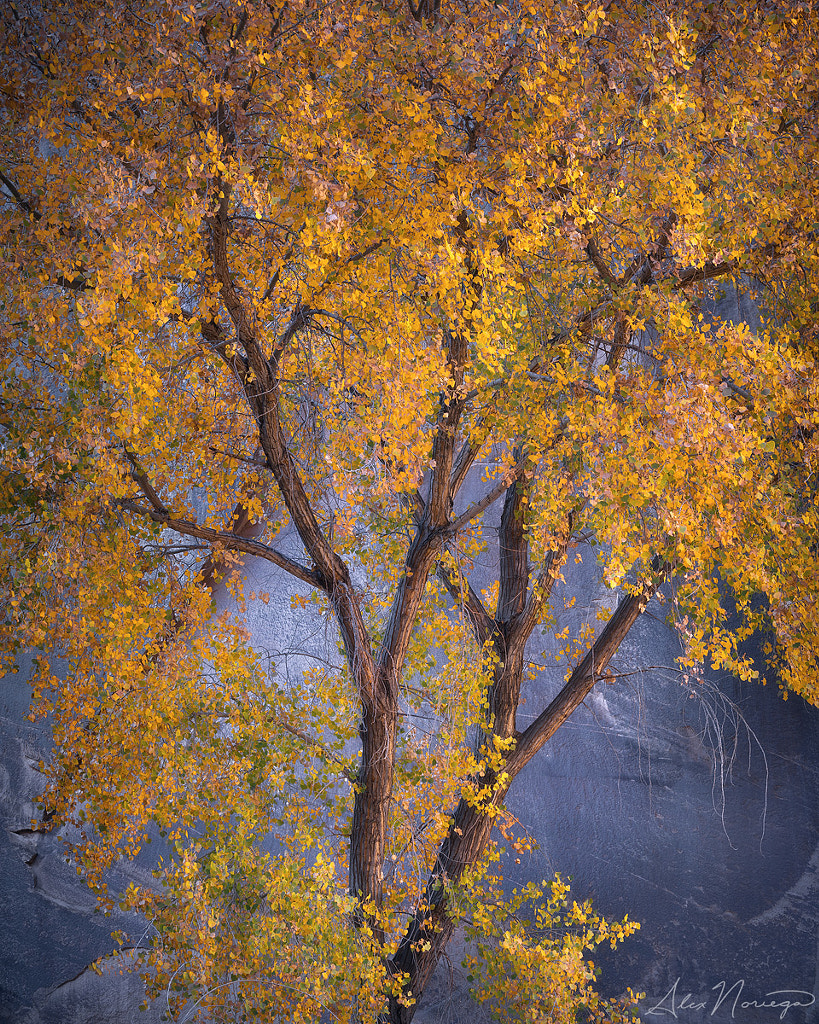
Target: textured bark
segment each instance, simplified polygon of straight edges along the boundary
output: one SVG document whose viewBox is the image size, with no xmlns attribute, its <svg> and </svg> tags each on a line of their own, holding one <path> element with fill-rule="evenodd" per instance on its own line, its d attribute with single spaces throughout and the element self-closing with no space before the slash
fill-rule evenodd
<svg viewBox="0 0 819 1024">
<path fill-rule="evenodd" d="M 351 895 L 362 898 L 371 897 L 377 906 L 381 904 L 387 826 L 393 784 L 398 708 L 398 688 L 411 634 L 429 575 L 438 559 L 449 519 L 451 501 L 450 482 L 458 424 L 463 410 L 463 402 L 460 396 L 467 345 L 461 335 L 450 335 L 448 354 L 453 383 L 449 391 L 442 397 L 433 449 L 434 468 L 431 475 L 428 500 L 416 526 L 415 535 L 407 551 L 403 575 L 396 589 L 383 639 L 377 655 L 374 680 L 378 701 L 368 701 L 363 694 L 360 731 L 362 754 L 353 812 L 349 875 Z"/>
<path fill-rule="evenodd" d="M 377 711 L 368 706 L 364 708 L 360 730 L 362 747 L 361 762 L 355 782 L 356 788 L 350 844 L 349 869 L 349 888 L 352 895 L 363 899 L 369 896 L 378 907 L 382 901 L 384 850 L 393 784 L 393 770 L 395 755 L 397 719 L 396 711 Z"/>
<path fill-rule="evenodd" d="M 321 586 L 321 580 L 315 572 L 303 566 L 264 543 L 253 539 L 248 535 L 249 531 L 247 527 L 240 524 L 236 531 L 222 531 L 202 526 L 184 519 L 173 517 L 167 510 L 149 509 L 129 499 L 121 499 L 116 503 L 122 508 L 143 515 L 181 535 L 203 540 L 219 545 L 226 549 L 238 551 L 264 559 L 283 569 L 295 577 L 312 586 Z M 211 586 L 214 570 L 214 560 L 212 556 L 202 564 L 203 582 L 206 586 Z"/>
<path fill-rule="evenodd" d="M 407 978 L 403 991 L 404 996 L 413 998 L 415 1002 L 408 1006 L 401 1005 L 396 998 L 391 998 L 386 1022 L 390 1024 L 409 1024 L 415 1014 L 419 1000 L 434 972 L 443 951 L 451 939 L 455 925 L 448 911 L 448 890 L 459 883 L 465 868 L 476 863 L 484 853 L 491 833 L 492 819 L 462 799 L 459 803 L 447 836 L 439 852 L 422 900 L 389 966 L 395 975 L 404 974 Z"/>
<path fill-rule="evenodd" d="M 606 364 L 614 373 L 618 370 L 623 354 L 631 343 L 632 336 L 632 332 L 626 324 L 623 316 L 619 315 L 615 321 L 614 336 L 611 348 L 606 360 Z"/>
<path fill-rule="evenodd" d="M 462 608 L 470 622 L 479 644 L 482 648 L 489 640 L 496 628 L 496 622 L 488 612 L 477 594 L 467 580 L 462 578 L 450 566 L 440 563 L 437 569 L 437 574 L 446 587 L 456 606 Z"/>
<path fill-rule="evenodd" d="M 271 361 L 265 356 L 252 328 L 253 321 L 235 287 L 227 258 L 229 186 L 220 182 L 221 196 L 215 214 L 207 218 L 213 267 L 223 300 L 246 358 L 237 368 L 235 355 L 230 363 L 240 380 L 257 424 L 259 442 L 293 523 L 314 567 L 315 576 L 330 599 L 345 649 L 346 660 L 358 690 L 361 707 L 362 762 L 357 776 L 350 855 L 350 888 L 353 895 L 380 903 L 389 805 L 391 800 L 397 723 L 397 679 L 415 609 L 404 588 L 393 613 L 404 650 L 397 644 L 389 659 L 380 658 L 377 667 L 362 611 L 347 567 L 321 529 L 302 482 L 281 422 L 279 399 L 279 365 L 285 349 L 298 330 L 309 322 L 309 312 L 299 304 L 284 335 L 278 340 Z M 391 662 L 385 672 L 385 659 Z"/>
<path fill-rule="evenodd" d="M 425 520 L 419 527 L 407 554 L 405 572 L 398 586 L 376 664 L 376 689 L 380 702 L 362 701 L 362 717 L 359 731 L 362 747 L 361 762 L 357 778 L 352 823 L 349 868 L 349 885 L 351 894 L 361 898 L 371 897 L 377 907 L 382 899 L 383 869 L 390 803 L 392 795 L 398 714 L 398 688 L 412 628 L 425 588 L 427 577 L 438 557 L 442 540 L 440 531 L 429 530 Z"/>
<path fill-rule="evenodd" d="M 528 539 L 523 514 L 531 483 L 525 477 L 521 483 L 513 482 L 507 491 L 500 525 L 500 577 L 497 615 L 491 616 L 468 583 L 463 589 L 448 569 L 438 570 L 456 600 L 463 600 L 477 638 L 482 645 L 489 643 L 495 648 L 496 662 L 488 692 L 489 718 L 485 729 L 477 731 L 475 746 L 478 757 L 495 736 L 506 740 L 515 735 L 525 647 L 537 620 L 537 613 L 526 611 L 548 598 L 559 564 L 564 560 L 568 534 L 559 539 L 556 550 L 550 553 L 533 586 L 538 592 L 537 604 L 526 602 L 529 591 Z M 408 1007 L 391 998 L 387 1020 L 392 1024 L 409 1024 L 420 998 L 455 927 L 448 908 L 448 891 L 459 883 L 465 869 L 476 864 L 482 858 L 490 838 L 493 818 L 462 796 L 454 814 L 447 837 L 439 850 L 425 892 L 390 964 L 392 972 L 406 976 L 403 995 L 417 1001 Z M 493 802 L 500 805 L 505 797 L 510 779 L 500 780 L 489 767 L 474 781 L 476 788 L 490 787 L 495 790 Z"/>
<path fill-rule="evenodd" d="M 499 538 L 499 559 L 500 563 L 498 609 L 497 617 L 501 622 L 508 623 L 523 610 L 527 593 L 529 576 L 528 561 L 528 543 L 526 537 L 524 517 L 525 500 L 528 496 L 530 488 L 528 481 L 521 481 L 518 485 L 509 487 L 507 491 L 502 514 Z"/>
</svg>

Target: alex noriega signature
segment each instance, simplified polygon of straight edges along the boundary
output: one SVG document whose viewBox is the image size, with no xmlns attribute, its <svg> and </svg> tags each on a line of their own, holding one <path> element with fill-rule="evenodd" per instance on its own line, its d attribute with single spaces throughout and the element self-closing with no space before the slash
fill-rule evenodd
<svg viewBox="0 0 819 1024">
<path fill-rule="evenodd" d="M 783 1021 L 791 1008 L 812 1006 L 816 997 L 810 992 L 799 990 L 782 989 L 767 992 L 763 995 L 743 998 L 745 979 L 737 979 L 730 987 L 724 979 L 712 987 L 713 997 L 704 998 L 688 993 L 681 995 L 678 991 L 681 978 L 677 978 L 666 994 L 654 1005 L 643 1011 L 644 1015 L 668 1015 L 676 1018 L 685 1011 L 710 1011 L 709 1015 L 713 1017 L 724 1004 L 725 1011 L 730 1010 L 731 1019 L 736 1017 L 738 1011 L 753 1009 L 771 1009 L 779 1011 L 779 1019 Z"/>
</svg>

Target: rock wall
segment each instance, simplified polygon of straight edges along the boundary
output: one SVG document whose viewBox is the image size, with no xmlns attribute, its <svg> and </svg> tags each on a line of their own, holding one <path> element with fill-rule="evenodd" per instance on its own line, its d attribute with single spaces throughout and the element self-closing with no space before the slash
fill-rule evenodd
<svg viewBox="0 0 819 1024">
<path fill-rule="evenodd" d="M 506 803 L 539 845 L 518 864 L 508 856 L 503 871 L 510 887 L 550 877 L 555 871 L 572 881 L 577 898 L 591 897 L 598 913 L 615 918 L 627 914 L 643 926 L 614 953 L 598 951 L 602 990 L 613 997 L 630 988 L 647 994 L 640 1007 L 646 1023 L 666 1017 L 687 1021 L 808 1022 L 819 1019 L 819 711 L 793 695 L 785 702 L 775 686 L 764 687 L 709 673 L 687 679 L 675 669 L 680 643 L 655 602 L 626 640 L 611 667 L 614 682 L 598 688 L 517 779 Z M 579 595 L 575 607 L 558 614 L 557 629 L 570 624 L 574 631 L 614 597 L 601 582 L 593 551 L 581 549 L 582 564 L 564 567 L 567 590 Z M 465 995 L 466 981 L 456 966 L 439 969 L 435 993 L 415 1019 L 430 1024 L 438 1020 L 475 1022 L 476 1016 Z M 525 694 L 533 718 L 563 683 L 563 666 L 544 668 Z M 473 577 L 473 584 L 487 586 L 490 572 Z"/>
<path fill-rule="evenodd" d="M 572 878 L 577 898 L 592 897 L 600 914 L 637 918 L 643 928 L 613 955 L 601 955 L 603 991 L 619 995 L 627 986 L 644 991 L 643 1020 L 723 1021 L 806 1024 L 819 1017 L 819 712 L 793 696 L 785 703 L 776 691 L 711 674 L 685 680 L 675 669 L 679 641 L 654 605 L 626 641 L 616 660 L 613 684 L 599 688 L 529 766 L 510 792 L 509 806 L 540 846 L 520 863 L 505 864 L 510 885 L 550 877 L 555 871 Z M 114 1024 L 161 1019 L 161 1004 L 139 1015 L 140 985 L 112 959 L 98 976 L 87 965 L 113 950 L 109 931 L 124 924 L 95 914 L 92 901 L 60 856 L 58 838 L 27 833 L 38 783 L 35 766 L 47 749 L 47 734 L 25 722 L 27 665 L 0 684 L 0 816 L 0 1024 Z M 292 581 L 269 564 L 248 562 L 248 588 L 273 592 L 281 599 L 252 609 L 249 624 L 258 647 L 278 660 L 281 671 L 299 672 L 310 655 L 334 647 L 333 630 L 292 615 L 287 597 Z M 421 1024 L 482 1020 L 468 999 L 456 943 L 415 1019 Z M 558 627 L 594 622 L 596 609 L 617 599 L 603 586 L 593 551 L 580 549 L 582 561 L 563 570 L 576 605 L 558 613 Z M 561 685 L 564 669 L 545 651 L 532 648 L 531 657 L 546 664 L 525 696 L 533 717 Z M 750 299 L 731 293 L 712 307 L 721 316 L 757 325 L 758 317 Z M 472 577 L 475 586 L 487 586 L 493 576 L 493 545 Z M 465 489 L 464 502 L 477 496 L 478 479 Z M 123 922 L 138 935 L 138 922 Z M 126 872 L 140 874 L 139 862 Z"/>
</svg>

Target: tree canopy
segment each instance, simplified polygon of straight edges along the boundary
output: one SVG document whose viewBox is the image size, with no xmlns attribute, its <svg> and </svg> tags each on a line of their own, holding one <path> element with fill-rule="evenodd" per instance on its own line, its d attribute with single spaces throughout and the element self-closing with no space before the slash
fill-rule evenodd
<svg viewBox="0 0 819 1024">
<path fill-rule="evenodd" d="M 154 924 L 147 976 L 180 1013 L 247 1019 L 408 1021 L 457 924 L 476 936 L 476 992 L 522 1020 L 569 1019 L 578 999 L 607 1014 L 590 991 L 589 949 L 630 931 L 569 902 L 563 884 L 503 896 L 491 867 L 508 787 L 589 692 L 650 600 L 661 597 L 683 636 L 683 660 L 755 677 L 740 641 L 763 628 L 772 670 L 784 688 L 818 703 L 817 426 L 819 422 L 818 17 L 811 3 L 428 0 L 142 1 L 13 2 L 2 13 L 0 515 L 3 657 L 38 649 L 34 713 L 51 713 L 55 740 L 46 799 L 49 820 L 74 823 L 77 865 L 104 898 L 106 869 L 158 827 L 170 845 L 154 886 L 125 894 Z M 591 537 L 617 599 L 611 618 L 579 636 L 554 638 L 569 658 L 565 684 L 524 728 L 516 721 L 530 636 L 551 626 L 550 597 L 571 592 L 572 546 Z M 339 659 L 289 678 L 254 651 L 242 614 L 271 595 L 242 592 L 242 558 L 267 559 L 294 579 L 293 609 L 334 623 Z M 716 288 L 750 289 L 762 310 L 757 330 L 709 314 Z M 470 565 L 492 540 L 482 518 L 499 505 L 496 587 L 481 594 L 470 583 Z M 211 598 L 218 579 L 233 589 L 235 604 L 216 615 Z M 483 496 L 468 505 L 458 495 L 484 465 Z M 416 729 L 417 714 L 435 717 L 434 736 Z M 299 536 L 299 552 L 279 541 L 288 528 Z"/>
</svg>

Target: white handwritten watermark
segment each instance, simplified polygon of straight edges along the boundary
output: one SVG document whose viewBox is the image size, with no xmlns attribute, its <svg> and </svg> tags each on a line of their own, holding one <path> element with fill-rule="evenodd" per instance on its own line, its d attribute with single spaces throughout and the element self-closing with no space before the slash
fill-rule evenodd
<svg viewBox="0 0 819 1024">
<path fill-rule="evenodd" d="M 678 1019 L 680 1014 L 690 1011 L 706 1012 L 712 1017 L 724 1006 L 723 1012 L 730 1011 L 730 1018 L 735 1019 L 738 1011 L 753 1009 L 770 1009 L 779 1011 L 779 1020 L 784 1020 L 790 1009 L 809 1007 L 815 1003 L 815 996 L 808 991 L 784 989 L 770 991 L 760 996 L 742 998 L 746 983 L 744 979 L 738 979 L 730 986 L 723 979 L 711 988 L 717 994 L 704 999 L 691 993 L 680 994 L 679 987 L 681 978 L 677 978 L 666 994 L 654 1005 L 643 1011 L 643 1015 L 667 1015 Z"/>
</svg>

